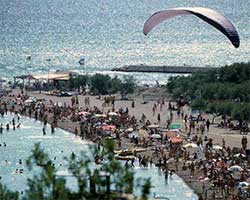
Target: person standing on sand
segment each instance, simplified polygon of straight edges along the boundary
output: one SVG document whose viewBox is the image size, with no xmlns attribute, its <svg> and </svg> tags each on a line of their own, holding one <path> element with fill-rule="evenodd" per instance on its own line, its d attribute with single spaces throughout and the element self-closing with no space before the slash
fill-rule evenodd
<svg viewBox="0 0 250 200">
<path fill-rule="evenodd" d="M 75 98 L 74 95 L 71 99 L 71 107 L 74 107 L 75 102 Z"/>
<path fill-rule="evenodd" d="M 168 106 L 168 110 L 172 110 L 172 106 L 171 101 L 169 101 Z"/>
<path fill-rule="evenodd" d="M 192 162 L 190 166 L 190 177 L 193 177 L 195 172 L 195 166 L 193 162 Z"/>
<path fill-rule="evenodd" d="M 209 132 L 210 122 L 210 120 L 208 118 L 206 121 L 207 132 Z"/>
<path fill-rule="evenodd" d="M 157 121 L 158 119 L 158 124 L 160 124 L 161 120 L 160 112 L 159 114 L 158 112 Z"/>
<path fill-rule="evenodd" d="M 248 142 L 246 137 L 244 136 L 243 135 L 241 143 L 242 145 L 243 150 L 246 150 L 247 146 L 247 142 Z"/>
<path fill-rule="evenodd" d="M 226 148 L 226 144 L 225 146 L 226 142 L 225 144 L 225 140 L 226 139 L 222 138 L 222 147 L 225 148 Z"/>
<path fill-rule="evenodd" d="M 133 109 L 135 107 L 135 103 L 133 99 L 131 106 Z"/>
<path fill-rule="evenodd" d="M 77 94 L 75 98 L 76 100 L 76 105 L 78 108 L 79 104 L 79 100 Z"/>
<path fill-rule="evenodd" d="M 171 123 L 173 120 L 173 113 L 171 109 L 170 111 L 170 117 Z"/>
<path fill-rule="evenodd" d="M 202 136 L 204 134 L 205 130 L 205 121 L 204 119 L 200 125 L 200 129 Z"/>
<path fill-rule="evenodd" d="M 155 114 L 155 103 L 152 109 L 153 117 Z"/>
</svg>

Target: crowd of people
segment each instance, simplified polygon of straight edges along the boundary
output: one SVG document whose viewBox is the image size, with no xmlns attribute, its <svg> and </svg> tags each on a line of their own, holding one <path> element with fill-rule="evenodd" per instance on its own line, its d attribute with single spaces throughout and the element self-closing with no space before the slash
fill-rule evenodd
<svg viewBox="0 0 250 200">
<path fill-rule="evenodd" d="M 250 180 L 250 174 L 248 169 L 250 152 L 247 148 L 247 137 L 242 137 L 242 148 L 238 148 L 227 146 L 223 138 L 221 147 L 213 143 L 212 139 L 208 137 L 210 129 L 210 121 L 201 115 L 195 117 L 184 112 L 185 103 L 181 100 L 177 103 L 169 102 L 167 106 L 164 99 L 159 99 L 153 106 L 152 115 L 154 116 L 158 110 L 157 121 L 159 125 L 162 119 L 160 113 L 165 105 L 168 110 L 170 115 L 166 119 L 166 129 L 169 130 L 174 118 L 183 120 L 184 129 L 182 135 L 180 140 L 174 140 L 165 132 L 159 129 L 159 126 L 150 122 L 145 113 L 142 113 L 141 119 L 136 119 L 135 116 L 131 116 L 128 107 L 116 110 L 114 106 L 116 102 L 114 98 L 105 97 L 103 106 L 111 106 L 106 112 L 95 106 L 91 107 L 89 97 L 85 97 L 85 106 L 79 105 L 79 101 L 77 96 L 71 98 L 71 104 L 67 105 L 66 102 L 62 105 L 56 102 L 51 101 L 41 101 L 33 102 L 26 106 L 25 101 L 29 98 L 21 94 L 15 95 L 11 94 L 7 97 L 1 98 L 0 114 L 3 116 L 9 111 L 17 114 L 17 123 L 14 119 L 6 125 L 1 124 L 0 129 L 0 133 L 3 133 L 5 125 L 7 131 L 12 124 L 13 130 L 21 126 L 19 114 L 32 117 L 43 122 L 43 127 L 42 134 L 46 135 L 46 127 L 49 122 L 51 126 L 51 134 L 55 134 L 55 130 L 58 124 L 66 123 L 73 126 L 74 134 L 79 136 L 84 139 L 89 139 L 101 144 L 101 137 L 112 137 L 116 140 L 117 148 L 122 149 L 124 144 L 136 147 L 142 147 L 148 149 L 147 153 L 137 154 L 136 156 L 141 167 L 147 167 L 155 164 L 165 175 L 166 179 L 174 173 L 181 171 L 188 171 L 191 180 L 198 176 L 197 181 L 203 185 L 203 194 L 201 198 L 207 199 L 210 194 L 214 200 L 218 194 L 228 199 L 241 199 L 250 196 L 250 191 L 247 184 Z M 125 162 L 125 167 L 133 167 L 135 159 Z M 140 129 L 146 134 L 134 134 L 131 138 L 131 132 L 139 132 Z M 134 100 L 131 105 L 132 110 L 135 106 Z M 161 137 L 152 138 L 153 135 L 158 135 Z M 191 143 L 191 148 L 184 145 Z M 149 125 L 155 125 L 152 129 Z M 246 185 L 240 186 L 245 182 Z"/>
</svg>

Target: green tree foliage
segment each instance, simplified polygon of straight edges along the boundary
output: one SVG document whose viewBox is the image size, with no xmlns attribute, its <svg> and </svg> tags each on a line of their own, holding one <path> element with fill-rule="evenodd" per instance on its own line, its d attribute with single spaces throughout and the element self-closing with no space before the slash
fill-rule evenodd
<svg viewBox="0 0 250 200">
<path fill-rule="evenodd" d="M 135 93 L 134 92 L 136 86 L 134 78 L 131 76 L 124 76 L 124 80 L 121 85 L 120 87 L 120 91 L 122 96 L 122 98 L 127 98 L 125 97 L 129 94 Z"/>
<path fill-rule="evenodd" d="M 120 92 L 122 96 L 126 96 L 127 94 L 135 92 L 134 91 L 136 86 L 134 78 L 131 76 L 125 76 L 121 79 L 116 76 L 112 78 L 111 76 L 107 75 L 100 74 L 96 73 L 98 74 L 91 76 L 84 75 L 80 75 L 76 77 L 71 77 L 69 81 L 69 87 L 72 91 L 72 89 L 78 89 L 79 93 L 80 92 L 80 88 L 85 86 L 88 82 L 90 85 L 91 93 L 96 94 L 106 95 L 109 94 L 114 94 Z"/>
<path fill-rule="evenodd" d="M 56 170 L 48 156 L 41 148 L 39 142 L 37 145 L 36 143 L 34 150 L 32 150 L 32 154 L 28 159 L 26 162 L 27 165 L 29 170 L 32 170 L 34 166 L 38 166 L 41 171 L 38 175 L 36 174 L 31 178 L 28 179 L 28 188 L 23 199 L 26 200 L 34 199 L 55 200 L 67 200 L 68 198 L 69 191 L 66 187 L 66 180 L 62 178 L 58 178 L 56 175 Z"/>
<path fill-rule="evenodd" d="M 114 143 L 113 139 L 105 139 L 103 142 L 103 147 L 101 152 L 96 145 L 89 146 L 89 152 L 82 152 L 80 156 L 76 156 L 73 152 L 69 158 L 65 158 L 65 160 L 68 164 L 68 170 L 77 181 L 78 185 L 78 191 L 73 191 L 66 186 L 66 179 L 58 174 L 57 176 L 57 171 L 48 155 L 44 152 L 39 143 L 34 145 L 35 147 L 30 157 L 27 159 L 26 164 L 29 170 L 33 171 L 34 176 L 32 178 L 28 178 L 28 187 L 22 199 L 25 200 L 37 199 L 50 200 L 66 200 L 70 199 L 72 200 L 85 199 L 94 200 L 105 199 L 110 200 L 114 197 L 118 197 L 122 193 L 127 193 L 132 194 L 134 186 L 134 173 L 131 168 L 125 168 L 122 163 L 115 159 L 114 152 Z M 0 184 L 0 199 L 13 200 L 18 200 L 18 192 L 9 191 L 6 187 Z M 147 197 L 150 193 L 151 184 L 149 179 L 142 179 L 143 183 L 141 186 L 142 190 L 142 198 L 147 200 Z M 96 156 L 103 157 L 104 162 L 96 166 L 93 164 Z M 115 192 L 110 192 L 111 185 L 115 188 Z"/>
<path fill-rule="evenodd" d="M 5 186 L 0 183 L 0 199 L 3 200 L 16 200 L 20 199 L 18 198 L 19 196 L 18 192 L 13 192 L 7 189 L 6 186 Z"/>
<path fill-rule="evenodd" d="M 142 192 L 142 200 L 147 200 L 150 193 L 150 190 L 152 186 L 151 187 L 151 182 L 149 177 L 148 179 L 146 179 L 142 180 L 143 184 L 142 182 L 142 189 L 141 194 Z"/>
<path fill-rule="evenodd" d="M 107 75 L 97 74 L 96 73 L 93 77 L 92 76 L 90 81 L 91 83 L 91 91 L 92 91 L 97 94 L 101 94 L 106 95 L 104 94 L 109 94 L 111 90 L 111 77 Z"/>
<path fill-rule="evenodd" d="M 80 90 L 80 88 L 86 85 L 89 79 L 89 76 L 87 75 L 79 75 L 76 77 L 70 77 L 69 84 L 70 89 L 78 89 L 79 92 Z"/>
<path fill-rule="evenodd" d="M 195 109 L 204 110 L 214 115 L 214 118 L 221 115 L 226 115 L 230 116 L 236 120 L 249 122 L 250 118 L 249 114 L 250 94 L 250 63 L 236 63 L 229 66 L 221 67 L 220 69 L 203 72 L 197 72 L 191 76 L 185 77 L 173 77 L 169 79 L 167 86 L 168 92 L 172 94 L 173 98 L 178 99 L 182 94 L 186 99 L 191 100 L 192 107 Z"/>
</svg>

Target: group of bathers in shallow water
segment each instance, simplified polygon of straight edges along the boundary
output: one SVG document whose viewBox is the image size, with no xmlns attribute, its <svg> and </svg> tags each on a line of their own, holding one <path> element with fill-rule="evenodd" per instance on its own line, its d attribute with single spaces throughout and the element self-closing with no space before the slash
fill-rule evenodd
<svg viewBox="0 0 250 200">
<path fill-rule="evenodd" d="M 17 115 L 17 125 L 16 123 L 15 116 L 12 120 L 12 121 L 6 124 L 6 130 L 9 131 L 10 129 L 11 123 L 14 131 L 16 128 L 20 128 L 21 124 L 20 121 L 20 117 L 21 116 Z M 4 130 L 3 124 L 1 122 L 0 129 L 0 134 L 2 134 Z"/>
</svg>

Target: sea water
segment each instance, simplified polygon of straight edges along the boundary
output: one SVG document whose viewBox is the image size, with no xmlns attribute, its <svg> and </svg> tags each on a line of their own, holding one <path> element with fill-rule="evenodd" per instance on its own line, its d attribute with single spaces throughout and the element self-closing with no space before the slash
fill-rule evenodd
<svg viewBox="0 0 250 200">
<path fill-rule="evenodd" d="M 158 65 L 178 65 L 206 66 L 217 67 L 236 62 L 248 62 L 250 51 L 250 0 L 244 0 L 127 0 L 25 0 L 0 0 L 0 75 L 6 77 L 23 74 L 33 73 L 45 73 L 57 70 L 71 70 L 83 73 L 109 73 L 110 68 L 133 64 Z M 241 46 L 237 49 L 233 47 L 228 39 L 216 29 L 194 16 L 187 16 L 177 17 L 161 24 L 151 32 L 148 36 L 144 36 L 142 31 L 144 22 L 156 11 L 183 6 L 199 6 L 211 8 L 221 13 L 231 20 L 237 29 L 241 39 Z M 154 82 L 158 79 L 159 83 L 166 82 L 168 75 L 164 74 L 132 73 L 140 83 Z M 80 66 L 78 62 L 81 58 L 85 58 L 85 66 Z M 27 60 L 27 56 L 31 56 L 31 61 Z M 114 73 L 121 75 L 126 73 Z"/>
<path fill-rule="evenodd" d="M 21 117 L 21 127 L 16 129 L 15 132 L 11 127 L 9 131 L 4 130 L 3 134 L 0 135 L 0 170 L 1 182 L 7 185 L 11 190 L 24 191 L 27 187 L 27 178 L 33 176 L 32 171 L 29 171 L 25 165 L 25 160 L 31 155 L 31 151 L 34 147 L 34 144 L 39 142 L 46 153 L 48 153 L 60 175 L 64 172 L 66 172 L 66 162 L 64 158 L 66 156 L 70 156 L 74 152 L 78 157 L 81 151 L 88 152 L 88 146 L 90 143 L 79 138 L 61 129 L 56 129 L 55 134 L 51 136 L 49 124 L 47 128 L 47 134 L 43 137 L 42 128 L 42 123 L 26 117 Z M 164 176 L 159 173 L 158 169 L 154 167 L 146 168 L 139 168 L 137 163 L 135 170 L 135 177 L 150 178 L 152 183 L 151 196 L 162 197 L 168 198 L 172 200 L 177 200 L 181 199 L 190 200 L 194 200 L 198 199 L 191 189 L 184 183 L 182 179 L 175 175 L 168 179 L 168 183 L 165 182 Z M 0 122 L 5 126 L 8 122 L 10 123 L 14 116 L 9 114 L 3 118 L 0 118 Z M 75 190 L 76 187 L 76 180 L 68 178 L 67 180 L 68 186 Z M 23 174 L 16 173 L 16 169 L 24 169 Z M 140 193 L 139 188 L 135 189 L 135 194 L 139 195 Z M 20 159 L 22 160 L 22 165 L 18 164 Z M 2 146 L 5 142 L 6 146 Z"/>
</svg>

